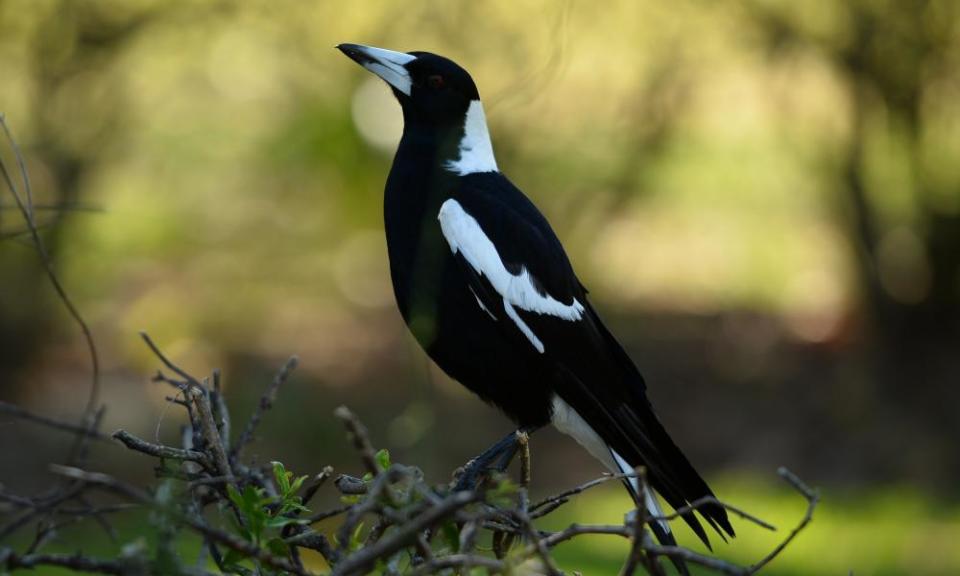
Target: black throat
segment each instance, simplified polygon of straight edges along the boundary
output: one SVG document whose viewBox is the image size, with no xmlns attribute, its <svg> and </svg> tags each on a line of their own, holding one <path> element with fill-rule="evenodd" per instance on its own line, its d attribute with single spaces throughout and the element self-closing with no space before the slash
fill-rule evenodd
<svg viewBox="0 0 960 576">
<path fill-rule="evenodd" d="M 441 232 L 437 219 L 441 204 L 455 194 L 460 184 L 460 176 L 444 167 L 447 163 L 459 159 L 459 146 L 464 134 L 463 122 L 456 125 L 433 125 L 420 122 L 405 113 L 405 128 L 385 187 L 384 204 L 384 217 L 392 282 L 401 313 L 409 323 L 412 315 L 411 311 L 419 305 L 411 301 L 411 295 L 416 295 L 418 302 L 431 302 L 437 274 L 441 273 L 444 259 L 451 252 Z"/>
</svg>

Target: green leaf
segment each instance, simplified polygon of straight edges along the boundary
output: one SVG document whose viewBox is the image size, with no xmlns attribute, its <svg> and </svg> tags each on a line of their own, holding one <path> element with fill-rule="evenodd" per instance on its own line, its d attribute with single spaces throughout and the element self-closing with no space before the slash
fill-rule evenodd
<svg viewBox="0 0 960 576">
<path fill-rule="evenodd" d="M 237 508 L 242 509 L 243 507 L 243 500 L 242 496 L 238 490 L 231 484 L 227 484 L 227 493 L 229 498 Z"/>
<path fill-rule="evenodd" d="M 286 526 L 292 524 L 299 524 L 304 525 L 309 523 L 307 519 L 292 518 L 285 516 L 276 516 L 278 517 L 271 518 L 266 521 L 266 528 L 281 529 Z"/>
<path fill-rule="evenodd" d="M 299 477 L 295 479 L 290 489 L 291 494 L 298 492 L 301 488 L 307 477 L 306 475 Z"/>
<path fill-rule="evenodd" d="M 364 523 L 360 522 L 355 529 L 350 539 L 348 549 L 352 552 L 357 550 L 361 548 L 363 544 L 362 535 L 362 531 L 364 527 Z"/>
<path fill-rule="evenodd" d="M 508 507 L 512 504 L 512 500 L 519 488 L 511 479 L 504 474 L 496 478 L 497 481 L 493 488 L 486 492 L 486 499 L 488 503 L 503 507 Z"/>
<path fill-rule="evenodd" d="M 274 476 L 278 486 L 282 495 L 288 494 L 291 490 L 289 479 L 292 474 L 286 471 L 284 466 L 281 462 L 275 461 L 272 464 Z"/>
<path fill-rule="evenodd" d="M 241 562 L 247 558 L 245 554 L 233 549 L 229 549 L 226 553 L 223 559 L 223 563 L 225 568 L 233 568 Z"/>
<path fill-rule="evenodd" d="M 267 548 L 273 555 L 288 558 L 290 552 L 289 547 L 280 537 L 273 537 L 267 543 Z"/>
<path fill-rule="evenodd" d="M 458 530 L 456 524 L 452 521 L 447 521 L 442 526 L 442 535 L 452 553 L 456 553 L 459 552 L 460 539 Z"/>
<path fill-rule="evenodd" d="M 391 465 L 391 461 L 389 451 L 386 449 L 382 449 L 375 453 L 375 458 L 378 464 L 382 470 L 387 470 Z"/>
</svg>

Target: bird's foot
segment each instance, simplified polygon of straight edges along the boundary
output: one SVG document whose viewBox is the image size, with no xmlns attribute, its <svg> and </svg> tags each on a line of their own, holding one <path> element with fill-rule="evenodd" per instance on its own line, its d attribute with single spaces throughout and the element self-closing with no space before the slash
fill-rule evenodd
<svg viewBox="0 0 960 576">
<path fill-rule="evenodd" d="M 455 472 L 454 479 L 453 491 L 472 490 L 481 484 L 491 471 L 502 473 L 509 467 L 519 448 L 519 435 L 532 433 L 533 429 L 527 428 L 521 428 L 506 436 L 482 453 L 469 461 Z"/>
</svg>

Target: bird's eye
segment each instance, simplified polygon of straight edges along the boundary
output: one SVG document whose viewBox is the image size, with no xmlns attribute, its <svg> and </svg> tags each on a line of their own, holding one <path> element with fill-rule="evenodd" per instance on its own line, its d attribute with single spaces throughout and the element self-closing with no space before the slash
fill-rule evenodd
<svg viewBox="0 0 960 576">
<path fill-rule="evenodd" d="M 439 75 L 432 75 L 427 78 L 427 82 L 430 87 L 434 89 L 439 89 L 443 87 L 445 82 L 443 76 Z"/>
</svg>

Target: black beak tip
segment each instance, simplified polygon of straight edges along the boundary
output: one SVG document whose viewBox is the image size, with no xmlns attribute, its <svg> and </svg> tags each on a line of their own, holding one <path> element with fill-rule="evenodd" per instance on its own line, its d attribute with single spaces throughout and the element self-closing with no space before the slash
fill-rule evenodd
<svg viewBox="0 0 960 576">
<path fill-rule="evenodd" d="M 356 62 L 361 63 L 364 59 L 362 51 L 360 50 L 360 46 L 356 44 L 346 43 L 342 43 L 335 46 L 335 48 L 339 50 L 344 54 Z"/>
</svg>

